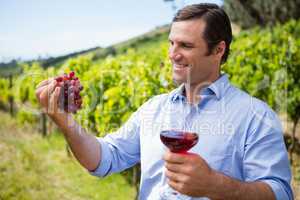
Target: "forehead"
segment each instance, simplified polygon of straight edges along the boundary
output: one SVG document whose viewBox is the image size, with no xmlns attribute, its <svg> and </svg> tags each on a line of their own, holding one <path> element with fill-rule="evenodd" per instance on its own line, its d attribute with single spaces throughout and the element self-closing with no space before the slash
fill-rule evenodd
<svg viewBox="0 0 300 200">
<path fill-rule="evenodd" d="M 203 38 L 202 37 L 204 30 L 205 26 L 205 22 L 204 21 L 200 19 L 195 19 L 197 20 L 188 20 L 176 22 L 173 22 L 171 28 L 170 32 L 169 37 L 171 40 L 182 40 L 195 41 L 193 42 L 199 41 Z"/>
</svg>

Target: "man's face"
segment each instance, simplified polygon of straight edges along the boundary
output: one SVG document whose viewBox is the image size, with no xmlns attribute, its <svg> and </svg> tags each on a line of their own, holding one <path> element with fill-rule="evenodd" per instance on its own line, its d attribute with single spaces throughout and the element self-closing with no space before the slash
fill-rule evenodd
<svg viewBox="0 0 300 200">
<path fill-rule="evenodd" d="M 220 57 L 214 54 L 208 55 L 207 54 L 208 51 L 206 42 L 203 38 L 203 33 L 205 26 L 205 22 L 199 18 L 195 20 L 190 20 L 175 22 L 172 25 L 169 37 L 170 46 L 169 47 L 169 57 L 172 63 L 173 71 L 173 80 L 177 83 L 188 83 L 192 85 L 197 85 L 200 83 L 208 82 L 218 76 L 219 72 Z"/>
</svg>

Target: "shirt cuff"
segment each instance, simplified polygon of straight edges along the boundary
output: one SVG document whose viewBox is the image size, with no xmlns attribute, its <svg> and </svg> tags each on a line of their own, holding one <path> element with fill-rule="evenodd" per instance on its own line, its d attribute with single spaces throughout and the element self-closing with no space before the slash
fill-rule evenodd
<svg viewBox="0 0 300 200">
<path fill-rule="evenodd" d="M 111 166 L 111 160 L 110 151 L 107 143 L 101 138 L 96 137 L 98 138 L 97 139 L 100 144 L 101 159 L 98 166 L 97 167 L 94 171 L 89 171 L 90 174 L 94 176 L 104 177 L 107 176 L 110 170 Z"/>
<path fill-rule="evenodd" d="M 276 197 L 276 200 L 293 200 L 294 198 L 293 199 L 293 194 L 292 194 L 284 189 L 284 186 L 282 185 L 278 182 L 274 180 L 268 179 L 264 180 L 260 180 L 263 182 L 267 183 L 272 189 Z"/>
</svg>

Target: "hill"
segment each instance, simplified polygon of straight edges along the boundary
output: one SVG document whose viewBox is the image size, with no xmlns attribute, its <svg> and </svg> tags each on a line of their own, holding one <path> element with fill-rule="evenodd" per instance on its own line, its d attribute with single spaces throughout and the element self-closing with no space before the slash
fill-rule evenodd
<svg viewBox="0 0 300 200">
<path fill-rule="evenodd" d="M 152 30 L 146 33 L 122 42 L 111 45 L 105 48 L 99 47 L 98 46 L 84 50 L 68 54 L 55 57 L 51 57 L 43 59 L 38 59 L 22 62 L 17 60 L 13 60 L 8 63 L 0 63 L 0 76 L 8 76 L 9 74 L 13 74 L 20 73 L 20 63 L 26 63 L 30 65 L 35 62 L 39 63 L 42 67 L 47 68 L 51 66 L 58 67 L 60 66 L 69 59 L 78 57 L 79 56 L 86 55 L 90 54 L 92 56 L 92 60 L 95 61 L 102 59 L 110 55 L 115 55 L 124 53 L 129 48 L 135 48 L 133 49 L 141 48 L 145 48 L 149 45 L 166 39 L 169 31 L 169 25 L 164 25 L 155 28 Z"/>
</svg>

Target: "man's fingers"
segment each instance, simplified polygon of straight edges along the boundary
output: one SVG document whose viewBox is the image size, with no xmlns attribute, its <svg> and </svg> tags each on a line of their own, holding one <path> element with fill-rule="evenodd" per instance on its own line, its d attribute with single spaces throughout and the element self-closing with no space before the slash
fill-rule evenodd
<svg viewBox="0 0 300 200">
<path fill-rule="evenodd" d="M 173 163 L 166 162 L 165 165 L 166 168 L 170 171 L 177 173 L 186 173 L 186 165 L 181 164 Z"/>
<path fill-rule="evenodd" d="M 186 154 L 174 153 L 173 153 L 169 151 L 167 151 L 163 157 L 163 158 L 166 162 L 173 163 L 181 164 L 185 163 L 187 159 L 187 155 Z"/>
<path fill-rule="evenodd" d="M 47 100 L 47 102 L 50 98 L 50 97 L 56 86 L 56 82 L 55 80 L 53 81 L 48 85 L 46 86 L 45 87 L 41 92 L 39 96 L 39 99 L 43 101 Z"/>
<path fill-rule="evenodd" d="M 52 83 L 50 82 L 54 79 L 52 78 L 45 80 L 39 83 L 36 87 L 37 88 L 47 85 L 50 83 Z"/>
<path fill-rule="evenodd" d="M 36 89 L 35 93 L 37 98 L 39 99 L 40 95 L 43 90 L 47 89 L 47 85 L 43 86 L 42 86 Z"/>
<path fill-rule="evenodd" d="M 45 80 L 39 83 L 36 87 L 35 93 L 37 98 L 39 99 L 40 97 L 41 92 L 46 88 L 51 81 L 53 79 L 49 79 Z"/>
<path fill-rule="evenodd" d="M 166 177 L 171 180 L 177 182 L 185 182 L 187 178 L 187 176 L 183 174 L 174 172 L 167 170 L 165 172 Z"/>
<path fill-rule="evenodd" d="M 51 80 L 53 81 L 49 84 L 48 85 L 48 90 L 49 96 L 53 93 L 56 87 L 57 82 L 55 81 L 57 80 Z"/>
<path fill-rule="evenodd" d="M 172 181 L 179 182 L 180 180 L 180 174 L 172 172 L 173 171 L 166 170 L 165 173 L 166 177 L 170 180 Z"/>
<path fill-rule="evenodd" d="M 168 181 L 168 185 L 173 189 L 179 192 L 181 192 L 182 186 L 183 185 L 179 182 L 169 179 Z"/>
<path fill-rule="evenodd" d="M 49 108 L 49 112 L 52 113 L 58 112 L 58 100 L 60 92 L 60 87 L 56 87 L 54 91 L 51 95 L 50 97 Z"/>
</svg>

